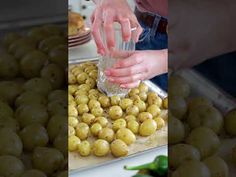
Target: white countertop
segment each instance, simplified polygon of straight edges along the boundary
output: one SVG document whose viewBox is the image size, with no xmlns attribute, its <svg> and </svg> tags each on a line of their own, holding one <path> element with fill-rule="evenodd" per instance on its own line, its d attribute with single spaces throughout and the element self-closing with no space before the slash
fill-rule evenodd
<svg viewBox="0 0 236 177">
<path fill-rule="evenodd" d="M 161 155 L 167 155 L 168 151 L 166 146 L 165 148 L 157 149 L 150 151 L 134 157 L 125 159 L 112 163 L 110 163 L 107 165 L 102 166 L 93 168 L 93 169 L 86 170 L 79 172 L 70 174 L 69 176 L 72 177 L 130 177 L 138 172 L 136 171 L 128 171 L 123 169 L 124 165 L 134 166 L 136 165 L 140 165 L 146 163 L 152 162 L 156 156 Z"/>
</svg>

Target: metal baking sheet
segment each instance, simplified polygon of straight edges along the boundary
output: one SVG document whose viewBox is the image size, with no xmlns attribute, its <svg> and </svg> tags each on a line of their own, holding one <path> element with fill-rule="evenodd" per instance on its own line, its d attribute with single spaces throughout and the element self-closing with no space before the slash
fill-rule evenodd
<svg viewBox="0 0 236 177">
<path fill-rule="evenodd" d="M 236 99 L 231 96 L 225 92 L 220 88 L 196 71 L 190 69 L 186 69 L 184 70 L 179 71 L 175 74 L 179 75 L 187 81 L 190 86 L 192 96 L 202 96 L 210 100 L 211 100 L 215 107 L 219 109 L 224 116 L 228 111 L 229 111 L 234 108 L 236 108 Z M 231 156 L 231 152 L 233 147 L 236 146 L 236 138 L 231 138 L 227 136 L 226 137 L 223 132 L 223 135 L 220 135 L 221 145 L 218 154 L 221 157 L 227 162 L 229 169 L 229 177 L 234 177 L 236 173 L 235 163 L 232 162 Z"/>
<path fill-rule="evenodd" d="M 84 171 L 89 170 L 93 170 L 94 168 L 98 168 L 109 164 L 111 163 L 115 163 L 124 159 L 128 159 L 130 158 L 159 150 L 167 149 L 168 138 L 167 136 L 168 132 L 167 125 L 160 130 L 159 130 L 154 134 L 149 137 L 143 138 L 137 138 L 137 139 L 136 143 L 135 143 L 130 146 L 129 145 L 130 152 L 128 156 L 120 158 L 115 158 L 110 154 L 109 156 L 105 157 L 97 157 L 92 155 L 88 157 L 81 157 L 78 153 L 74 152 L 73 153 L 69 152 L 69 170 L 70 174 L 78 173 Z M 149 80 L 143 82 L 148 86 L 150 90 L 154 91 L 162 98 L 163 98 L 167 97 L 167 93 L 160 88 Z M 69 62 L 69 66 L 75 65 L 78 64 L 85 62 L 97 62 L 99 58 L 100 57 L 95 57 L 97 58 L 87 58 L 70 61 Z M 166 112 L 163 114 L 167 114 L 167 109 Z"/>
</svg>

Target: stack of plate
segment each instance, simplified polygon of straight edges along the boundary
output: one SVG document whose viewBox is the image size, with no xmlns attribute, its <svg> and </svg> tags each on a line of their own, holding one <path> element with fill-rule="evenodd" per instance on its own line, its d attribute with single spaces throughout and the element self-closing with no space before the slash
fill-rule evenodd
<svg viewBox="0 0 236 177">
<path fill-rule="evenodd" d="M 79 30 L 78 34 L 71 36 L 68 37 L 68 42 L 69 48 L 72 48 L 86 43 L 90 41 L 91 39 L 91 32 L 90 28 L 87 28 L 86 26 L 86 28 Z"/>
</svg>

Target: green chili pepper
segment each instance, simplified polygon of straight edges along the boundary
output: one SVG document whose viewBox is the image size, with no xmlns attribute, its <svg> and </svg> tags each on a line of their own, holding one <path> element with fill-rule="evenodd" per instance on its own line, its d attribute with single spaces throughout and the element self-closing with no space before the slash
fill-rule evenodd
<svg viewBox="0 0 236 177">
<path fill-rule="evenodd" d="M 153 162 L 145 164 L 139 166 L 129 167 L 125 166 L 124 168 L 128 170 L 141 170 L 145 169 L 149 170 L 154 173 L 160 176 L 164 176 L 167 175 L 168 171 L 168 157 L 163 155 L 159 155 L 161 156 L 157 156 Z"/>
</svg>

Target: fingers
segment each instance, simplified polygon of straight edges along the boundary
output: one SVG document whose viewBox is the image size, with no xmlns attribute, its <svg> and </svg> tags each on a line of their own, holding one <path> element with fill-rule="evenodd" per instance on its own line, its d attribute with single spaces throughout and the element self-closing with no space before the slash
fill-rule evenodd
<svg viewBox="0 0 236 177">
<path fill-rule="evenodd" d="M 139 41 L 139 37 L 141 34 L 143 30 L 141 26 L 139 24 L 136 30 L 136 34 L 135 32 L 134 38 L 135 42 L 138 42 Z"/>
<path fill-rule="evenodd" d="M 125 84 L 121 84 L 120 87 L 123 88 L 133 88 L 138 87 L 141 81 L 139 80 L 140 81 L 136 81 L 131 83 Z"/>
<path fill-rule="evenodd" d="M 99 29 L 101 28 L 102 22 L 99 18 L 95 17 L 92 25 L 92 34 L 94 38 L 94 40 L 96 44 L 97 48 L 97 52 L 101 54 L 102 55 L 106 54 L 105 53 L 105 50 L 102 39 L 101 34 Z"/>
<path fill-rule="evenodd" d="M 121 26 L 122 36 L 123 40 L 127 42 L 128 41 L 131 39 L 131 27 L 130 20 L 127 18 L 123 19 L 121 19 L 120 22 Z"/>
<path fill-rule="evenodd" d="M 113 24 L 114 22 L 114 16 L 112 11 L 107 10 L 104 14 L 103 18 L 104 20 L 104 30 L 106 38 L 107 48 L 110 49 L 115 47 L 115 33 Z"/>
<path fill-rule="evenodd" d="M 139 80 L 144 80 L 144 79 L 146 75 L 145 73 L 138 73 L 140 74 L 130 75 L 132 76 L 118 77 L 108 77 L 108 80 L 111 82 L 119 84 L 126 84 L 135 82 Z"/>
<path fill-rule="evenodd" d="M 115 63 L 116 64 L 112 67 L 117 68 L 121 68 L 128 67 L 139 64 L 144 60 L 140 57 L 136 57 L 136 55 L 133 55 L 125 59 L 121 59 Z M 129 53 L 125 54 L 128 55 L 128 54 Z"/>
<path fill-rule="evenodd" d="M 107 69 L 105 72 L 106 76 L 117 77 L 129 76 L 132 75 L 140 73 L 144 73 L 148 72 L 146 67 L 145 66 L 144 67 L 145 63 L 142 63 L 128 67 L 124 68 L 115 68 Z"/>
</svg>

